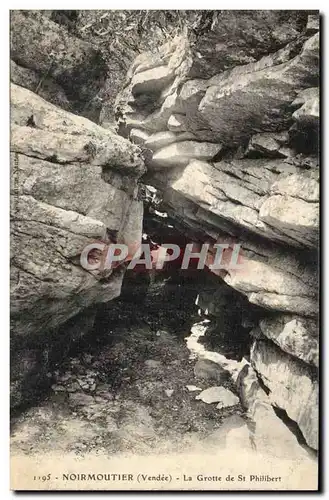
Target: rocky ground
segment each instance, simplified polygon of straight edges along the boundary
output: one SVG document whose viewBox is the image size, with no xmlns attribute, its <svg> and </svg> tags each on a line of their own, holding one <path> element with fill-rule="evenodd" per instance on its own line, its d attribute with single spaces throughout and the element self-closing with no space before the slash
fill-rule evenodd
<svg viewBox="0 0 329 500">
<path fill-rule="evenodd" d="M 248 370 L 249 366 L 245 358 L 226 358 L 227 345 L 218 343 L 215 350 L 210 350 L 205 333 L 213 320 L 201 315 L 194 303 L 197 285 L 193 280 L 176 279 L 171 284 L 171 279 L 152 282 L 142 304 L 129 301 L 136 292 L 126 285 L 122 296 L 103 308 L 97 317 L 94 331 L 73 348 L 64 362 L 60 362 L 54 371 L 48 373 L 52 388 L 42 401 L 13 416 L 11 445 L 13 457 L 22 455 L 40 457 L 50 454 L 72 454 L 78 458 L 97 455 L 111 457 L 126 455 L 142 456 L 163 454 L 184 453 L 188 450 L 201 450 L 240 449 L 258 454 L 266 453 L 282 460 L 307 461 L 313 468 L 315 455 L 305 444 L 303 437 L 286 421 L 277 418 L 273 411 L 268 397 Z M 253 411 L 246 409 L 254 399 Z"/>
<path fill-rule="evenodd" d="M 146 299 L 145 312 L 131 303 L 114 302 L 115 315 L 111 308 L 102 319 L 101 337 L 89 336 L 58 369 L 47 375 L 53 379 L 51 389 L 45 400 L 13 419 L 12 453 L 37 454 L 54 450 L 81 455 L 92 453 L 105 453 L 111 455 L 121 452 L 139 453 L 180 451 L 208 440 L 224 424 L 234 427 L 247 427 L 247 418 L 236 394 L 236 389 L 229 371 L 211 359 L 211 354 L 199 343 L 199 358 L 189 328 L 196 315 L 185 299 L 185 309 L 177 309 L 177 302 L 167 302 L 167 307 L 159 307 L 165 300 L 159 283 L 153 287 L 151 296 Z M 184 295 L 176 290 L 176 298 L 184 302 Z M 232 366 L 240 366 L 239 362 L 231 361 Z"/>
</svg>

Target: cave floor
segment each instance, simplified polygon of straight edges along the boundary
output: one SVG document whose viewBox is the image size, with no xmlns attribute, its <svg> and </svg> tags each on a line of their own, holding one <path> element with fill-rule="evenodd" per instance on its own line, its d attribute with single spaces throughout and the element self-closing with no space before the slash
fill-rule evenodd
<svg viewBox="0 0 329 500">
<path fill-rule="evenodd" d="M 32 489 L 63 488 L 62 473 L 70 471 L 110 470 L 120 472 L 124 469 L 161 473 L 166 469 L 177 471 L 178 478 L 184 469 L 200 474 L 238 468 L 239 472 L 248 471 L 251 463 L 256 471 L 271 472 L 274 466 L 293 484 L 301 484 L 311 471 L 316 481 L 316 462 L 299 446 L 290 431 L 279 440 L 276 430 L 266 427 L 265 434 L 254 434 L 255 423 L 249 420 L 240 404 L 217 410 L 217 403 L 209 404 L 195 398 L 202 389 L 220 385 L 236 394 L 235 384 L 237 376 L 245 362 L 228 359 L 221 353 L 208 350 L 201 338 L 204 333 L 207 320 L 199 318 L 193 301 L 176 286 L 169 293 L 160 286 L 158 292 L 155 286 L 144 302 L 133 306 L 131 302 L 113 301 L 102 316 L 93 337 L 86 338 L 49 376 L 51 389 L 44 399 L 12 418 L 11 449 L 11 465 L 17 476 L 11 480 L 20 484 L 23 475 Z M 213 381 L 214 370 L 220 374 L 218 382 Z M 217 489 L 216 483 L 209 483 L 206 489 Z M 180 489 L 189 489 L 188 483 L 180 483 Z M 96 487 L 92 485 L 87 489 L 103 489 L 101 483 Z M 192 391 L 186 386 L 197 386 L 199 391 Z M 75 489 L 76 482 L 70 486 L 65 483 L 65 488 Z M 121 488 L 111 483 L 105 488 Z M 201 482 L 195 489 L 201 489 L 205 486 Z M 36 471 L 42 471 L 41 476 L 36 476 Z"/>
<path fill-rule="evenodd" d="M 188 342 L 180 335 L 174 335 L 163 329 L 154 329 L 143 321 L 127 322 L 122 317 L 113 329 L 109 331 L 109 345 L 103 342 L 92 346 L 77 356 L 69 358 L 52 374 L 53 382 L 51 391 L 41 403 L 27 410 L 14 419 L 11 442 L 12 453 L 34 454 L 55 451 L 80 455 L 99 453 L 112 456 L 117 453 L 134 453 L 138 454 L 178 452 L 195 447 L 212 446 L 214 434 L 222 428 L 246 428 L 243 408 L 238 404 L 233 407 L 219 410 L 216 404 L 208 404 L 194 398 L 201 391 L 189 391 L 186 385 L 194 385 L 202 389 L 217 385 L 205 379 L 195 378 L 194 369 L 197 358 L 195 350 L 196 342 L 189 337 Z M 233 380 L 226 380 L 222 385 L 234 391 Z M 200 345 L 203 358 L 207 351 Z M 191 335 L 187 330 L 186 337 Z"/>
</svg>

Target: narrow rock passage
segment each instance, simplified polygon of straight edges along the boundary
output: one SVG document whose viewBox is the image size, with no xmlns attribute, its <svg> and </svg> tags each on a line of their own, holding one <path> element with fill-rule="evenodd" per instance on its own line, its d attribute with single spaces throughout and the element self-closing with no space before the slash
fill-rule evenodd
<svg viewBox="0 0 329 500">
<path fill-rule="evenodd" d="M 202 489 L 206 479 L 208 489 L 226 488 L 217 478 L 230 473 L 249 477 L 251 463 L 255 474 L 274 475 L 292 484 L 296 481 L 300 484 L 311 476 L 316 482 L 317 460 L 305 448 L 300 446 L 291 431 L 275 416 L 270 407 L 261 405 L 252 417 L 240 404 L 237 391 L 237 378 L 246 361 L 226 358 L 223 353 L 208 350 L 202 339 L 209 321 L 198 316 L 194 301 L 200 281 L 195 285 L 191 279 L 180 283 L 176 275 L 174 279 L 153 281 L 144 297 L 138 294 L 143 290 L 142 281 L 138 287 L 125 286 L 121 296 L 107 305 L 99 312 L 93 334 L 85 338 L 53 372 L 48 374 L 51 379 L 51 390 L 45 399 L 14 418 L 12 423 L 11 460 L 13 470 L 19 464 L 21 473 L 30 481 L 34 473 L 30 471 L 31 463 L 42 469 L 44 479 L 52 471 L 50 484 L 75 490 L 77 482 L 63 480 L 63 474 L 89 472 L 143 472 L 159 477 L 166 471 L 176 475 L 178 489 L 189 489 L 189 482 L 184 479 L 185 472 L 199 478 L 196 489 Z M 262 483 L 256 481 L 237 484 L 237 489 L 262 488 Z M 118 483 L 106 484 L 101 480 L 93 485 L 97 489 L 118 489 Z M 239 456 L 238 469 L 228 466 L 228 458 Z M 165 483 L 157 484 L 160 490 L 167 488 Z M 280 489 L 279 481 L 270 487 Z"/>
<path fill-rule="evenodd" d="M 244 412 L 236 397 L 232 399 L 231 406 L 218 409 L 219 400 L 211 404 L 196 399 L 202 390 L 220 386 L 237 393 L 229 372 L 216 363 L 216 352 L 213 361 L 205 360 L 205 348 L 199 343 L 202 358 L 197 359 L 195 334 L 189 332 L 190 321 L 186 323 L 186 317 L 191 317 L 192 304 L 185 303 L 186 308 L 177 309 L 177 302 L 168 305 L 167 309 L 159 307 L 163 301 L 162 284 L 152 286 L 152 296 L 147 297 L 144 308 L 149 314 L 142 313 L 140 306 L 118 301 L 113 310 L 102 316 L 103 326 L 108 318 L 107 334 L 97 340 L 91 337 L 85 340 L 80 352 L 73 353 L 55 372 L 49 375 L 53 380 L 51 392 L 39 406 L 31 408 L 15 419 L 13 423 L 12 452 L 22 452 L 27 454 L 46 453 L 54 448 L 63 453 L 72 452 L 78 455 L 97 453 L 110 455 L 131 452 L 138 454 L 180 452 L 203 444 L 207 447 L 212 441 L 212 435 L 225 424 L 225 428 L 246 427 Z M 111 325 L 110 318 L 116 316 L 116 322 Z M 173 321 L 172 332 L 167 326 Z M 242 364 L 232 361 L 234 366 Z"/>
</svg>

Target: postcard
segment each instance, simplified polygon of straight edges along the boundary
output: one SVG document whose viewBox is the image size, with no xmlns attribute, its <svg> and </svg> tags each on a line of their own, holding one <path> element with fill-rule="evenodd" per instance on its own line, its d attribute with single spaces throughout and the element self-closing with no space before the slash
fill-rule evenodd
<svg viewBox="0 0 329 500">
<path fill-rule="evenodd" d="M 11 278 L 11 486 L 13 490 L 227 491 L 318 491 L 319 274 L 319 11 L 295 10 L 11 10 L 10 16 Z"/>
</svg>

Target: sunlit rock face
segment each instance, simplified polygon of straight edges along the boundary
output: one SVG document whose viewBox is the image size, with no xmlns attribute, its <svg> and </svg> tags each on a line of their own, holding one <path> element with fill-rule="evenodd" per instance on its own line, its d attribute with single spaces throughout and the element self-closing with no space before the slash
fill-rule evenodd
<svg viewBox="0 0 329 500">
<path fill-rule="evenodd" d="M 316 319 L 318 312 L 318 272 L 317 253 L 319 226 L 319 170 L 318 165 L 319 89 L 319 26 L 317 13 L 289 11 L 226 11 L 216 13 L 195 33 L 182 34 L 161 48 L 157 54 L 142 53 L 132 65 L 127 77 L 127 86 L 117 98 L 116 111 L 118 132 L 143 148 L 147 168 L 146 181 L 161 192 L 163 208 L 193 241 L 210 243 L 210 254 L 207 262 L 212 262 L 211 245 L 217 242 L 240 243 L 244 265 L 239 269 L 226 268 L 215 274 L 248 300 L 249 304 L 261 310 L 257 339 L 251 343 L 250 371 L 257 375 L 271 395 L 270 404 L 283 410 L 299 427 L 308 445 L 317 449 L 317 390 L 318 340 Z M 215 295 L 202 298 L 201 310 L 216 310 Z M 304 392 L 305 398 L 294 397 L 290 391 Z"/>
</svg>

